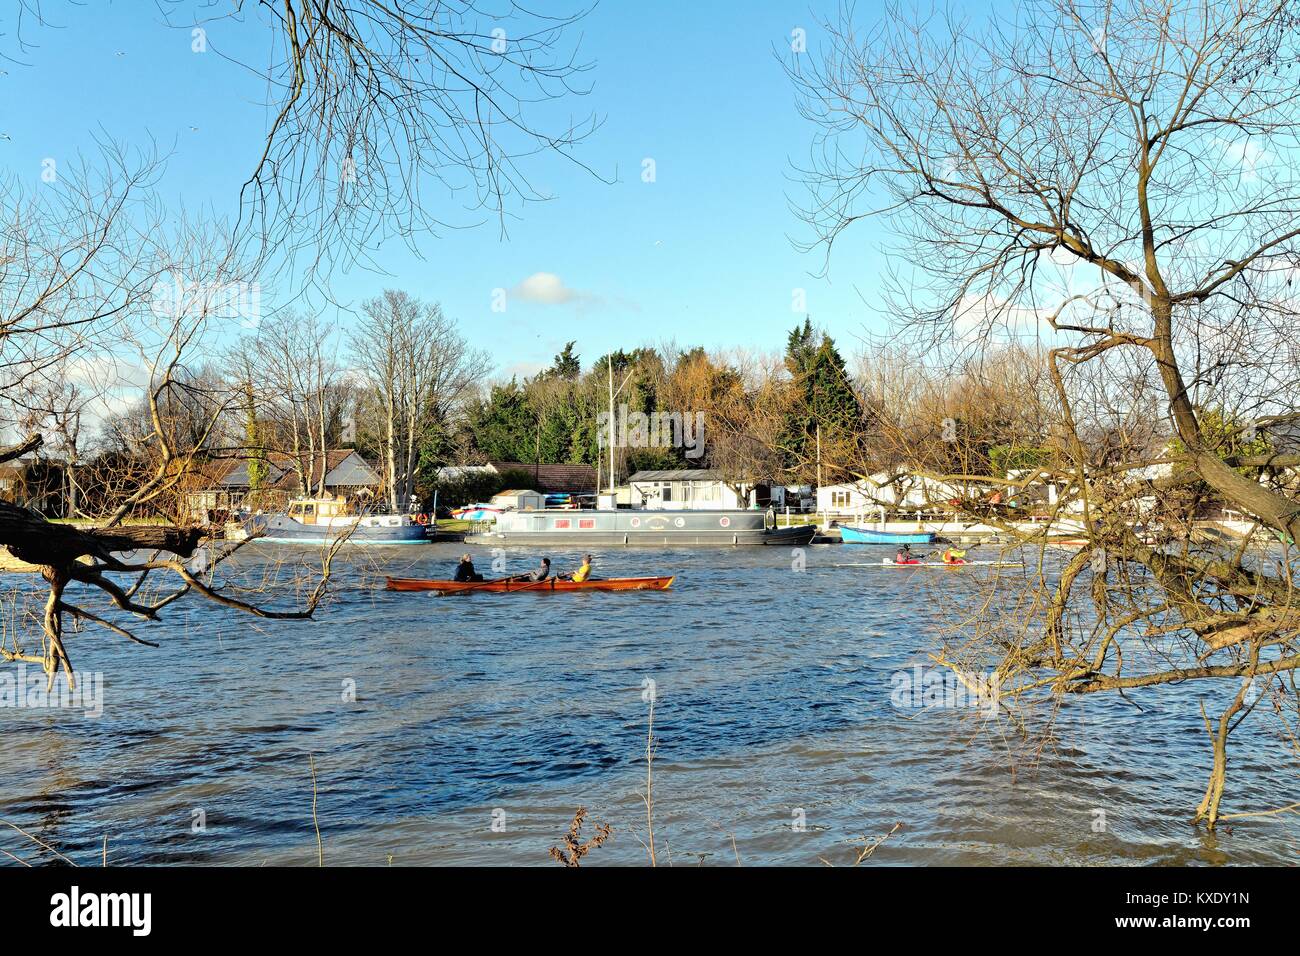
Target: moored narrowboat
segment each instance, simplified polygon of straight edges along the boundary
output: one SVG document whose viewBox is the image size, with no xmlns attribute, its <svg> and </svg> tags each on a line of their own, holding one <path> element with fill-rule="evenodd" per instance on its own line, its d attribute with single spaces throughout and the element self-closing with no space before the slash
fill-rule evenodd
<svg viewBox="0 0 1300 956">
<path fill-rule="evenodd" d="M 815 524 L 776 528 L 773 512 L 750 510 L 663 510 L 621 508 L 612 510 L 545 510 L 508 512 L 499 516 L 494 526 L 487 526 L 466 536 L 466 542 L 478 544 L 562 547 L 613 546 L 689 547 L 697 546 L 807 545 L 817 532 Z"/>
<path fill-rule="evenodd" d="M 327 496 L 294 499 L 284 513 L 252 516 L 245 523 L 248 534 L 266 542 L 311 545 L 335 543 L 340 537 L 346 537 L 346 543 L 361 545 L 406 545 L 428 543 L 432 529 L 410 514 L 369 514 L 360 512 L 343 497 Z"/>
</svg>

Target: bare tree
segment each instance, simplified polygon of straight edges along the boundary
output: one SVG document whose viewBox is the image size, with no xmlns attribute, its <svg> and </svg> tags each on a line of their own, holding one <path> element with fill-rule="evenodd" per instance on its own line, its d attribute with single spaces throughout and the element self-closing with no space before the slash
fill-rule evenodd
<svg viewBox="0 0 1300 956">
<path fill-rule="evenodd" d="M 83 447 L 83 421 L 88 405 L 99 397 L 73 378 L 65 361 L 43 372 L 38 383 L 30 383 L 22 401 L 26 408 L 19 422 L 27 433 L 52 434 L 55 440 L 47 442 L 45 447 L 58 455 L 62 468 L 64 511 L 65 517 L 76 517 L 79 513 L 79 480 L 78 475 Z"/>
<path fill-rule="evenodd" d="M 404 509 L 413 496 L 420 451 L 436 428 L 445 427 L 453 407 L 464 399 L 491 366 L 486 355 L 470 348 L 452 320 L 446 317 L 439 305 L 423 303 L 398 290 L 388 290 L 381 296 L 362 303 L 362 322 L 352 339 L 357 364 L 380 415 L 380 430 L 390 507 L 395 511 Z"/>
<path fill-rule="evenodd" d="M 136 633 L 137 624 L 163 622 L 166 608 L 191 592 L 231 608 L 261 617 L 292 619 L 310 617 L 327 593 L 333 550 L 329 551 L 302 604 L 290 610 L 275 610 L 251 598 L 259 588 L 247 575 L 237 574 L 238 597 L 217 572 L 244 544 L 204 545 L 205 529 L 179 526 L 175 499 L 210 448 L 210 441 L 229 405 L 230 395 L 217 379 L 190 372 L 187 357 L 200 351 L 206 330 L 222 313 L 220 297 L 209 294 L 239 274 L 225 245 L 201 246 L 202 234 L 186 230 L 174 238 L 180 242 L 173 255 L 151 241 L 152 275 L 183 274 L 196 277 L 185 295 L 161 299 L 140 297 L 122 309 L 123 328 L 131 328 L 129 344 L 143 359 L 149 376 L 138 415 L 127 417 L 122 438 L 129 465 L 97 477 L 111 485 L 109 513 L 90 529 L 51 523 L 26 508 L 0 501 L 0 544 L 19 559 L 36 565 L 50 587 L 34 642 L 15 631 L 0 650 L 0 660 L 40 663 L 51 685 L 60 669 L 71 686 L 76 679 L 67 647 L 67 622 L 101 628 L 137 643 L 151 644 Z M 44 439 L 39 433 L 0 451 L 0 462 L 40 449 Z M 62 440 L 76 449 L 80 427 L 74 419 L 55 428 Z M 126 525 L 127 518 L 162 514 L 163 523 Z M 91 587 L 74 604 L 66 590 L 72 582 Z M 36 408 L 39 395 L 29 389 L 21 399 L 26 408 Z M 55 405 L 55 415 L 74 406 L 74 402 Z M 96 594 L 108 605 L 101 608 L 92 603 Z"/>
<path fill-rule="evenodd" d="M 239 65 L 266 80 L 270 121 L 260 155 L 250 157 L 250 174 L 241 191 L 241 235 L 250 258 L 291 267 L 308 279 L 326 281 L 330 269 L 363 259 L 383 239 L 397 235 L 411 242 L 424 233 L 495 219 L 503 232 L 512 205 L 546 199 L 521 164 L 544 152 L 565 163 L 583 166 L 572 151 L 598 124 L 594 117 L 569 123 L 542 121 L 548 101 L 586 94 L 579 81 L 591 65 L 580 60 L 571 36 L 586 10 L 535 12 L 515 1 L 498 6 L 469 0 L 429 5 L 371 0 L 290 0 L 252 5 L 237 1 L 229 11 L 196 0 L 167 10 L 168 22 L 182 31 L 204 30 L 203 42 L 221 48 L 224 33 L 261 31 L 273 44 L 266 61 L 238 60 Z"/>
<path fill-rule="evenodd" d="M 333 334 L 319 316 L 288 309 L 262 324 L 254 341 L 236 351 L 237 364 L 244 369 L 246 394 L 250 389 L 264 424 L 263 447 L 286 453 L 298 478 L 300 494 L 323 494 L 328 465 L 328 450 L 339 441 L 343 419 L 350 410 L 351 398 Z"/>
<path fill-rule="evenodd" d="M 1300 259 L 1300 175 L 1290 157 L 1300 128 L 1300 90 L 1281 64 L 1294 61 L 1295 17 L 1281 0 L 1171 4 L 1149 0 L 1037 0 L 1010 17 L 975 26 L 956 17 L 914 17 L 891 7 L 875 26 L 860 33 L 850 10 L 828 27 L 829 52 L 811 68 L 799 58 L 790 66 L 804 113 L 820 130 L 806 176 L 811 244 L 827 249 L 862 216 L 884 209 L 904 241 L 907 259 L 894 263 L 890 307 L 923 342 L 984 346 L 1011 330 L 1042 329 L 1062 427 L 1059 456 L 1048 467 L 1092 543 L 1057 575 L 1040 576 L 1012 614 L 985 609 L 967 660 L 998 658 L 1004 699 L 1030 702 L 1040 690 L 1080 694 L 1115 692 L 1192 680 L 1227 680 L 1238 688 L 1221 714 L 1205 722 L 1215 762 L 1196 818 L 1212 827 L 1221 817 L 1229 733 L 1271 693 L 1295 706 L 1293 674 L 1300 665 L 1300 605 L 1292 586 L 1290 552 L 1280 560 L 1183 536 L 1208 499 L 1236 509 L 1288 542 L 1300 537 L 1300 500 L 1259 473 L 1300 462 L 1296 455 L 1242 455 L 1209 422 L 1208 411 L 1227 403 L 1237 415 L 1225 432 L 1265 430 L 1289 420 L 1298 346 L 1292 279 Z M 1159 412 L 1175 441 L 1152 457 L 1136 442 L 1098 443 L 1115 397 L 1140 380 L 1159 388 Z M 1153 647 L 1164 638 L 1183 648 L 1174 660 Z M 970 501 L 969 512 L 998 521 L 982 502 Z"/>
<path fill-rule="evenodd" d="M 86 363 L 114 343 L 125 319 L 148 302 L 163 264 L 152 244 L 161 215 L 150 190 L 161 168 L 156 156 L 131 156 L 113 143 L 103 143 L 101 167 L 84 162 L 48 168 L 48 180 L 29 189 L 13 175 L 0 180 L 0 384 L 0 411 L 6 412 L 11 423 L 26 410 L 27 383 L 75 356 Z"/>
</svg>

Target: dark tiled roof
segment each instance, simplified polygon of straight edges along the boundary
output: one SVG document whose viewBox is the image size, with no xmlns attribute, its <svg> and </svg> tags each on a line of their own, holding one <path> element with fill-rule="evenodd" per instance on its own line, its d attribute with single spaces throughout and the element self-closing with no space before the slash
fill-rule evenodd
<svg viewBox="0 0 1300 956">
<path fill-rule="evenodd" d="M 380 475 L 353 449 L 329 449 L 323 458 L 318 454 L 312 470 L 311 482 L 313 486 L 319 482 L 322 466 L 325 470 L 327 487 L 376 486 L 380 483 Z M 280 452 L 268 452 L 266 456 L 268 467 L 268 473 L 262 487 L 266 490 L 296 491 L 298 487 L 298 479 L 291 454 Z M 228 488 L 246 488 L 249 484 L 248 471 L 249 459 L 231 460 L 224 471 L 217 479 L 216 484 Z"/>
<path fill-rule="evenodd" d="M 509 472 L 522 472 L 530 477 L 532 486 L 542 493 L 581 493 L 594 491 L 596 482 L 596 472 L 592 466 L 579 464 L 538 464 L 515 462 L 492 461 L 488 463 L 497 473 L 503 475 Z"/>
<path fill-rule="evenodd" d="M 698 481 L 721 481 L 725 479 L 722 471 L 711 469 L 678 469 L 676 470 L 648 470 L 635 473 L 627 480 L 631 482 Z"/>
</svg>

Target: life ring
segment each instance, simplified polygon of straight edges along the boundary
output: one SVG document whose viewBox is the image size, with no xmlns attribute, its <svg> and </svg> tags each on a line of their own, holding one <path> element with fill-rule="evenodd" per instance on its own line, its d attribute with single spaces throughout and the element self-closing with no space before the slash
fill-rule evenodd
<svg viewBox="0 0 1300 956">
<path fill-rule="evenodd" d="M 417 524 L 423 525 L 427 525 L 429 522 L 429 515 L 422 513 L 415 516 L 415 520 Z"/>
</svg>

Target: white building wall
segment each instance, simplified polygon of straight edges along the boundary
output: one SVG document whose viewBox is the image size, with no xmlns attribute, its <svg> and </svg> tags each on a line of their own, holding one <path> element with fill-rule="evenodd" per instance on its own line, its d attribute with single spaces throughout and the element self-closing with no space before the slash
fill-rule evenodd
<svg viewBox="0 0 1300 956">
<path fill-rule="evenodd" d="M 650 510 L 716 510 L 745 509 L 750 508 L 754 497 L 753 490 L 748 490 L 744 497 L 738 496 L 733 488 L 721 481 L 697 481 L 636 482 L 631 485 L 633 506 Z M 665 496 L 665 488 L 670 493 Z"/>
</svg>

